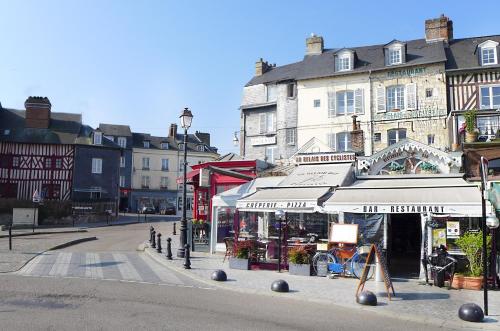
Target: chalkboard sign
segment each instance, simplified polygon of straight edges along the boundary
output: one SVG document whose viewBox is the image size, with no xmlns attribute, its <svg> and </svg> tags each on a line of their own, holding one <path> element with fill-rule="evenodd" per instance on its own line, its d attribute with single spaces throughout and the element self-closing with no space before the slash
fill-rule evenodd
<svg viewBox="0 0 500 331">
<path fill-rule="evenodd" d="M 328 274 L 328 262 L 326 261 L 318 261 L 317 264 L 317 276 L 322 277 L 326 277 Z"/>
<path fill-rule="evenodd" d="M 356 292 L 356 297 L 358 296 L 359 292 L 363 290 L 370 270 L 370 268 L 376 268 L 375 265 L 376 258 L 378 258 L 379 264 L 381 268 L 382 275 L 383 279 L 385 285 L 389 300 L 391 300 L 391 290 L 394 297 L 395 293 L 386 262 L 385 257 L 383 254 L 382 255 L 376 245 L 372 244 L 370 248 L 362 274 L 360 278 Z"/>
</svg>

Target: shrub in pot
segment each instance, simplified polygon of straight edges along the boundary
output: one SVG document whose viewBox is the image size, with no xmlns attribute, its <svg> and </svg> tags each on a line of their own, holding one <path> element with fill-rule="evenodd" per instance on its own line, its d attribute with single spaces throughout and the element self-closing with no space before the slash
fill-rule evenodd
<svg viewBox="0 0 500 331">
<path fill-rule="evenodd" d="M 289 272 L 291 274 L 296 275 L 311 276 L 311 256 L 309 250 L 304 246 L 298 246 L 290 249 L 289 254 L 288 252 Z"/>
<path fill-rule="evenodd" d="M 482 274 L 483 269 L 482 240 L 482 231 L 477 232 L 467 232 L 462 236 L 456 240 L 457 246 L 461 249 L 468 259 L 468 264 L 466 272 L 462 274 L 455 274 L 453 280 L 452 287 L 457 288 L 480 290 L 483 284 L 483 279 Z M 487 252 L 491 251 L 491 236 L 487 236 Z"/>
<path fill-rule="evenodd" d="M 249 270 L 250 265 L 249 260 L 250 255 L 252 246 L 250 241 L 242 241 L 240 242 L 235 242 L 234 252 L 234 256 L 229 258 L 229 267 L 233 269 Z"/>
<path fill-rule="evenodd" d="M 471 143 L 477 141 L 478 135 L 477 124 L 476 126 L 477 110 L 472 109 L 464 113 L 465 123 L 465 131 L 466 129 L 465 136 L 465 142 L 467 143 Z"/>
</svg>

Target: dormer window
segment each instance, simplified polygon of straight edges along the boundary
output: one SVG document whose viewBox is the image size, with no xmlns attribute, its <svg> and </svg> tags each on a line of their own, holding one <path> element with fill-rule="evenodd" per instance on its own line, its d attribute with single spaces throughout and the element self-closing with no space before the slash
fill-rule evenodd
<svg viewBox="0 0 500 331">
<path fill-rule="evenodd" d="M 197 151 L 204 152 L 204 146 L 202 145 L 198 145 L 197 147 Z"/>
<path fill-rule="evenodd" d="M 391 48 L 393 49 L 389 49 L 389 65 L 401 64 L 401 48 Z"/>
<path fill-rule="evenodd" d="M 166 149 L 164 150 L 169 149 L 169 144 L 166 142 L 162 142 L 161 145 L 161 149 Z"/>
<path fill-rule="evenodd" d="M 146 148 L 150 148 L 150 141 L 146 140 L 144 140 L 143 143 L 143 147 Z"/>
<path fill-rule="evenodd" d="M 338 71 L 343 71 L 350 70 L 350 60 L 349 56 L 338 57 Z"/>
<path fill-rule="evenodd" d="M 102 143 L 102 132 L 96 131 L 94 133 L 93 139 L 93 143 L 96 145 L 101 145 Z"/>
<path fill-rule="evenodd" d="M 353 69 L 354 55 L 354 51 L 348 50 L 346 50 L 348 49 L 338 52 L 335 58 L 335 62 L 336 66 L 335 70 L 338 71 L 348 71 Z"/>
<path fill-rule="evenodd" d="M 478 45 L 478 53 L 480 65 L 484 66 L 487 65 L 494 65 L 498 64 L 498 57 L 497 50 L 499 43 L 495 41 L 491 40 L 488 40 Z"/>
</svg>

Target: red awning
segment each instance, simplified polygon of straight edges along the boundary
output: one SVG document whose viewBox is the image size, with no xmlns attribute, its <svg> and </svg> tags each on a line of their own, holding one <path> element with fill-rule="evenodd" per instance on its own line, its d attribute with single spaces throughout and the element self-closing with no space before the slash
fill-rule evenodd
<svg viewBox="0 0 500 331">
<path fill-rule="evenodd" d="M 193 170 L 187 173 L 187 181 L 186 181 L 189 185 L 189 183 L 193 183 L 195 177 L 199 175 L 200 171 L 199 169 L 195 169 L 197 170 Z M 182 184 L 183 182 L 183 176 L 180 177 L 176 179 L 178 184 Z"/>
</svg>

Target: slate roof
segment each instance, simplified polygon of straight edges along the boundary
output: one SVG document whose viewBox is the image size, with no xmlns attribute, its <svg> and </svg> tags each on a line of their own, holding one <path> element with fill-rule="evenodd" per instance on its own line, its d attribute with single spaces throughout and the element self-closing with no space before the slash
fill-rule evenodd
<svg viewBox="0 0 500 331">
<path fill-rule="evenodd" d="M 138 133 L 132 132 L 133 142 L 133 148 L 144 148 L 144 141 L 150 141 L 150 145 L 149 149 L 161 149 L 161 143 L 167 142 L 169 145 L 169 150 L 181 150 L 178 145 L 183 143 L 183 135 L 177 133 L 176 139 L 173 137 L 165 137 L 153 136 L 149 134 L 145 133 Z M 188 152 L 201 152 L 197 150 L 197 146 L 201 145 L 205 145 L 205 152 L 217 153 L 217 149 L 213 147 L 209 146 L 205 144 L 193 134 L 188 134 L 188 141 L 187 148 Z"/>
<path fill-rule="evenodd" d="M 356 59 L 354 69 L 350 71 L 336 72 L 334 62 L 336 53 L 340 50 L 346 48 L 336 49 L 325 49 L 323 53 L 318 55 L 306 55 L 302 61 L 278 67 L 273 67 L 263 75 L 254 77 L 246 86 L 290 80 L 300 80 L 353 74 L 371 71 L 384 70 L 407 67 L 416 65 L 442 62 L 446 61 L 446 56 L 443 42 L 428 43 L 423 39 L 406 41 L 406 63 L 399 65 L 386 66 L 385 61 L 384 48 L 386 45 L 379 45 L 356 47 L 348 47 L 349 50 L 353 50 L 356 55 Z"/>
<path fill-rule="evenodd" d="M 128 125 L 124 125 L 106 124 L 100 123 L 99 126 L 99 130 L 105 135 L 112 136 L 116 136 L 131 137 L 132 133 L 129 126 Z"/>
<path fill-rule="evenodd" d="M 490 36 L 486 36 L 457 39 L 452 40 L 449 42 L 449 46 L 446 50 L 446 54 L 448 59 L 446 63 L 446 70 L 457 70 L 472 69 L 485 68 L 489 69 L 494 68 L 500 68 L 499 64 L 496 65 L 480 66 L 479 60 L 479 56 L 477 48 L 478 45 L 488 40 L 492 40 L 500 43 L 500 35 L 494 35 Z M 497 45 L 497 54 L 500 55 L 500 50 Z"/>
<path fill-rule="evenodd" d="M 63 144 L 75 144 L 92 145 L 92 134 L 94 130 L 90 126 L 82 124 L 82 118 L 81 114 L 55 112 L 51 112 L 50 126 L 46 129 L 34 128 L 25 128 L 25 110 L 18 110 L 14 109 L 0 108 L 0 141 L 16 142 L 21 143 Z M 120 147 L 107 139 L 103 139 L 103 144 L 98 146 L 114 148 Z"/>
</svg>

